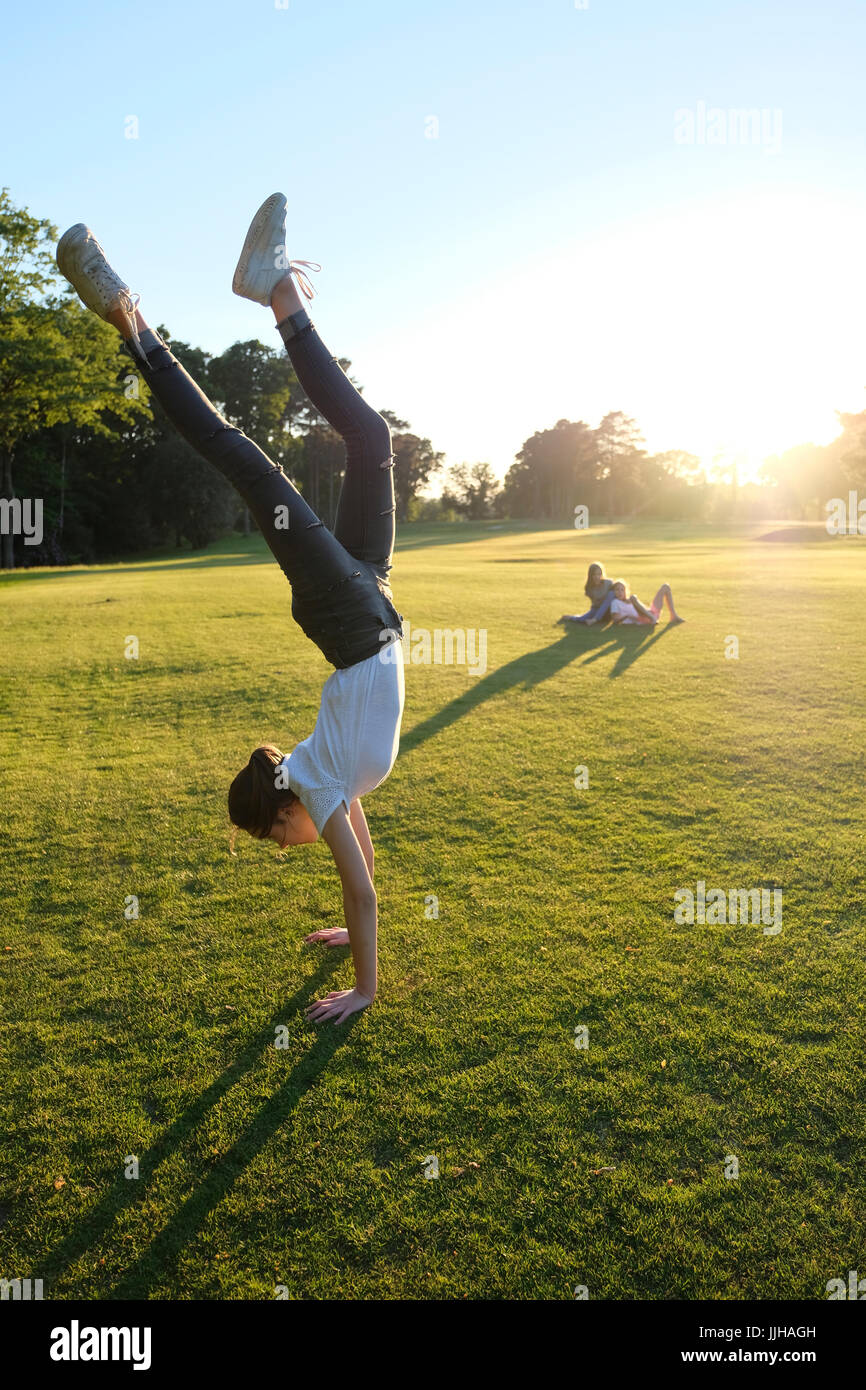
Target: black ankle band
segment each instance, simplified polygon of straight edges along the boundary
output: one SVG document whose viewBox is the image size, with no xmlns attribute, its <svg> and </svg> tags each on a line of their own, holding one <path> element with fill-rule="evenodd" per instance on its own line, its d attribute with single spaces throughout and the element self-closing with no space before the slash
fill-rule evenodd
<svg viewBox="0 0 866 1390">
<path fill-rule="evenodd" d="M 147 328 L 139 335 L 139 339 L 146 354 L 158 347 L 166 347 L 165 343 L 154 330 Z"/>
<path fill-rule="evenodd" d="M 133 339 L 122 341 L 121 347 L 133 361 L 136 365 L 148 370 L 150 365 L 143 346 L 141 352 Z"/>
<path fill-rule="evenodd" d="M 312 322 L 306 310 L 302 309 L 277 323 L 276 327 L 285 342 L 295 337 L 305 329 L 313 326 Z"/>
</svg>

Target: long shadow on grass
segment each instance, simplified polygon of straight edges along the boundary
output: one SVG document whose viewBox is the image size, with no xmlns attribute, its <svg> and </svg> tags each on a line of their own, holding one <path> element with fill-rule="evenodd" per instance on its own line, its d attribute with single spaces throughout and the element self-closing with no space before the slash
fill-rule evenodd
<svg viewBox="0 0 866 1390">
<path fill-rule="evenodd" d="M 260 554 L 248 553 L 226 556 L 190 556 L 153 562 L 133 558 L 126 564 L 96 564 L 92 567 L 44 569 L 34 572 L 23 569 L 0 576 L 0 586 L 41 580 L 87 576 L 94 580 L 113 575 L 150 574 L 158 571 L 177 570 L 197 571 L 215 567 L 235 567 L 249 565 L 274 564 L 273 558 L 269 551 Z"/>
<path fill-rule="evenodd" d="M 142 1297 L 149 1284 L 158 1279 L 212 1210 L 223 1199 L 248 1164 L 282 1125 L 349 1035 L 357 1020 L 357 1014 L 341 1025 L 322 1025 L 310 1048 L 240 1136 L 115 1286 L 109 1297 L 125 1299 Z M 99 1203 L 83 1217 L 76 1228 L 39 1262 L 37 1277 L 53 1280 L 104 1237 L 117 1216 L 147 1195 L 148 1182 L 161 1164 L 175 1153 L 205 1116 L 274 1044 L 275 1026 L 286 1022 L 310 999 L 317 995 L 338 964 L 338 959 L 326 959 L 290 1000 L 285 1003 L 240 1054 L 234 1063 L 160 1135 L 152 1147 L 139 1158 L 139 1180 L 120 1177 Z"/>
<path fill-rule="evenodd" d="M 586 658 L 580 665 L 588 665 L 605 655 L 619 650 L 620 654 L 609 673 L 609 678 L 614 679 L 618 677 L 663 637 L 672 624 L 666 624 L 656 628 L 646 625 L 623 625 L 607 629 L 606 639 L 599 650 Z"/>
<path fill-rule="evenodd" d="M 478 680 L 470 689 L 404 735 L 401 740 L 401 755 L 424 743 L 488 700 L 510 689 L 528 690 L 554 675 L 588 651 L 592 653 L 578 664 L 586 665 L 616 651 L 620 654 L 610 673 L 610 679 L 619 676 L 661 638 L 666 628 L 657 629 L 647 626 L 620 626 L 603 630 L 575 625 L 560 637 L 546 646 L 522 655 Z"/>
</svg>

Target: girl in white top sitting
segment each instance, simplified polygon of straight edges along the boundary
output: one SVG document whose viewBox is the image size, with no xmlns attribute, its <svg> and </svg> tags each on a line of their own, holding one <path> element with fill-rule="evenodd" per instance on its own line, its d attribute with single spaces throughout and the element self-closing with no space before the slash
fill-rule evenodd
<svg viewBox="0 0 866 1390">
<path fill-rule="evenodd" d="M 614 624 L 653 625 L 658 623 L 664 603 L 669 607 L 671 625 L 685 622 L 676 612 L 670 587 L 667 583 L 661 586 L 648 610 L 635 595 L 627 596 L 627 585 L 623 579 L 613 581 L 613 596 L 609 611 L 609 616 Z"/>
<path fill-rule="evenodd" d="M 298 380 L 312 403 L 344 439 L 347 465 L 333 532 L 327 530 L 280 468 L 213 407 L 137 309 L 137 299 L 109 264 L 99 243 L 83 223 L 70 228 L 58 244 L 57 263 L 87 306 L 116 327 L 148 385 L 182 435 L 238 489 L 292 587 L 292 615 L 335 669 L 324 683 L 318 717 L 312 734 L 286 755 L 270 743 L 257 747 L 228 790 L 230 821 L 256 838 L 275 840 L 281 847 L 313 843 L 321 836 L 329 847 L 341 881 L 345 928 L 314 932 L 305 939 L 330 946 L 351 945 L 356 986 L 331 993 L 307 1007 L 310 1020 L 338 1022 L 371 1004 L 377 992 L 377 899 L 373 884 L 374 851 L 360 799 L 387 779 L 397 754 L 404 701 L 401 616 L 393 606 L 389 578 L 396 526 L 390 430 L 385 420 L 365 402 L 316 333 L 292 276 L 308 300 L 313 293 L 303 267 L 320 269 L 308 262 L 289 262 L 285 247 L 285 197 L 275 193 L 262 205 L 251 224 L 233 280 L 234 293 L 271 307 Z"/>
</svg>

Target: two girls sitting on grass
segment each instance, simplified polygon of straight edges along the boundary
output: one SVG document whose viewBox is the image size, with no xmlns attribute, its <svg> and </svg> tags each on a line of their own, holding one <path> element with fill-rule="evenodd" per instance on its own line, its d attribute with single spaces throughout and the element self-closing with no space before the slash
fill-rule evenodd
<svg viewBox="0 0 866 1390">
<path fill-rule="evenodd" d="M 685 621 L 676 613 L 670 586 L 663 583 L 648 609 L 634 594 L 629 596 L 625 580 L 610 580 L 605 574 L 603 565 L 594 562 L 589 568 L 584 591 L 592 606 L 583 615 L 563 615 L 559 622 L 572 621 L 588 626 L 609 620 L 615 624 L 654 625 L 658 622 L 664 603 L 667 602 L 671 624 L 677 624 Z"/>
</svg>

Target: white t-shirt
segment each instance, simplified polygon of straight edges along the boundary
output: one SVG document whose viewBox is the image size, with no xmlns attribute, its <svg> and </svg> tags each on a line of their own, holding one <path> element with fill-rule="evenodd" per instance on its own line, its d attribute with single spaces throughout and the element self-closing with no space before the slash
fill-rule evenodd
<svg viewBox="0 0 866 1390">
<path fill-rule="evenodd" d="M 387 778 L 396 760 L 405 695 L 403 645 L 399 640 L 383 646 L 382 652 L 347 668 L 334 670 L 323 686 L 319 712 L 313 733 L 283 759 L 288 785 L 299 797 L 320 835 L 327 820 L 343 801 L 348 809 L 352 801 L 373 790 Z"/>
<path fill-rule="evenodd" d="M 628 624 L 637 624 L 642 621 L 631 602 L 626 600 L 613 599 L 609 611 L 612 621 L 618 621 Z"/>
</svg>

